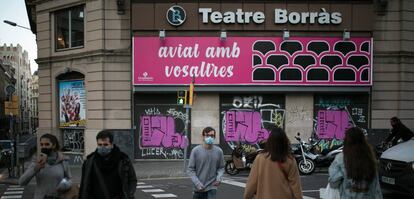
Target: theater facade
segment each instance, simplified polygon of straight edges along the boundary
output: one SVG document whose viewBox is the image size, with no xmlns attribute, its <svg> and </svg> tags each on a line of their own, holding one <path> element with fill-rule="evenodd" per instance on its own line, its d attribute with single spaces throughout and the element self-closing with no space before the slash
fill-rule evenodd
<svg viewBox="0 0 414 199">
<path fill-rule="evenodd" d="M 293 3 L 283 2 L 223 1 L 216 3 L 164 2 L 148 1 L 144 3 L 132 3 L 132 52 L 134 104 L 133 117 L 135 141 L 135 157 L 141 159 L 175 159 L 184 157 L 184 149 L 201 143 L 201 132 L 204 127 L 211 126 L 216 129 L 219 136 L 216 141 L 228 155 L 235 144 L 242 143 L 245 148 L 255 147 L 258 142 L 269 137 L 267 126 L 274 125 L 284 128 L 291 140 L 298 132 L 305 138 L 315 135 L 329 142 L 342 142 L 346 128 L 350 126 L 359 126 L 368 132 L 370 127 L 373 78 L 373 50 L 374 46 L 373 35 L 374 5 L 368 1 L 353 3 L 348 1 L 340 2 L 316 2 L 300 1 Z M 177 104 L 177 91 L 188 90 L 192 82 L 194 86 L 194 102 L 188 111 L 183 105 Z"/>
</svg>

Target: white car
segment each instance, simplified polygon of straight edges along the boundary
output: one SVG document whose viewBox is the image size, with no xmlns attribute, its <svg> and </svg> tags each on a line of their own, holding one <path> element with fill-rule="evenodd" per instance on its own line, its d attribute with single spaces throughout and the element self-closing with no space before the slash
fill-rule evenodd
<svg viewBox="0 0 414 199">
<path fill-rule="evenodd" d="M 407 195 L 414 198 L 414 139 L 412 139 L 407 141 L 390 148 L 382 153 L 380 160 L 380 166 L 379 170 L 380 176 L 381 188 L 402 194 Z"/>
</svg>

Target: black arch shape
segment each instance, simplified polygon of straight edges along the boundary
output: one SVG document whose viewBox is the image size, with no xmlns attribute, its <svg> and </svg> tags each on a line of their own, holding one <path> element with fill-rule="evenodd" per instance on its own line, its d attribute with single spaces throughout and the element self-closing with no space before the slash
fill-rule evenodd
<svg viewBox="0 0 414 199">
<path fill-rule="evenodd" d="M 281 51 L 283 51 L 287 52 L 291 55 L 293 55 L 295 52 L 302 51 L 302 47 L 301 43 L 294 41 L 286 41 L 288 42 L 283 42 L 281 46 Z"/>
<path fill-rule="evenodd" d="M 262 53 L 262 55 L 266 55 L 265 54 L 271 51 L 275 51 L 276 49 L 276 47 L 274 43 L 269 41 L 259 41 L 255 42 L 253 46 L 253 50 L 254 50 L 258 51 Z"/>
<path fill-rule="evenodd" d="M 310 51 L 314 52 L 318 55 L 319 55 L 323 52 L 325 52 L 329 51 L 329 47 L 327 43 L 318 41 L 313 41 L 308 44 L 308 51 Z"/>
</svg>

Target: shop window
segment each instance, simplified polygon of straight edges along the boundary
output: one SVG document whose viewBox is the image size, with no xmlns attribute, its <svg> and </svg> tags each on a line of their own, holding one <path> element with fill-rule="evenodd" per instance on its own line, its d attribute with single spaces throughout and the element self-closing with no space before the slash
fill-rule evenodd
<svg viewBox="0 0 414 199">
<path fill-rule="evenodd" d="M 314 132 L 318 138 L 322 139 L 325 146 L 319 146 L 323 149 L 325 147 L 331 147 L 337 143 L 341 143 L 345 136 L 346 129 L 356 126 L 362 128 L 363 131 L 367 132 L 369 124 L 369 96 L 366 94 L 358 94 L 348 93 L 346 94 L 316 94 L 314 98 Z"/>
<path fill-rule="evenodd" d="M 55 12 L 55 36 L 56 50 L 68 49 L 73 48 L 84 47 L 84 5 L 82 5 Z"/>
<path fill-rule="evenodd" d="M 170 93 L 135 93 L 134 98 L 134 123 L 135 129 L 134 140 L 135 144 L 134 157 L 140 159 L 184 159 L 184 149 L 191 146 L 191 131 L 186 136 L 185 131 L 185 124 L 189 121 L 191 121 L 191 113 L 187 113 L 183 106 L 177 104 L 177 92 L 172 92 Z M 188 129 L 192 129 L 190 125 Z"/>
<path fill-rule="evenodd" d="M 220 130 L 216 129 L 220 134 L 220 146 L 225 154 L 231 154 L 233 148 L 240 144 L 248 149 L 255 150 L 257 144 L 269 137 L 270 132 L 267 130 L 272 126 L 277 126 L 284 129 L 285 119 L 285 95 L 267 94 L 255 94 L 241 93 L 239 94 L 224 94 L 220 95 Z"/>
</svg>

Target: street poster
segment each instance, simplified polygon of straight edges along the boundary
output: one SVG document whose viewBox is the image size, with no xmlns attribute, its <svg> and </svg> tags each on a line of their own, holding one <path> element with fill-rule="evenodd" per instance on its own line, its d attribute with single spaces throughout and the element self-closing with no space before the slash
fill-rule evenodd
<svg viewBox="0 0 414 199">
<path fill-rule="evenodd" d="M 60 127 L 65 128 L 77 127 L 82 128 L 86 126 L 86 110 L 85 108 L 86 104 L 86 100 L 84 84 L 84 80 L 73 80 L 69 81 L 59 81 L 59 89 L 60 123 Z"/>
</svg>

